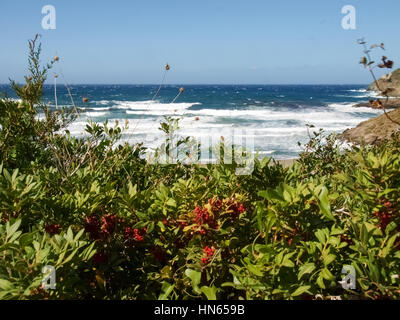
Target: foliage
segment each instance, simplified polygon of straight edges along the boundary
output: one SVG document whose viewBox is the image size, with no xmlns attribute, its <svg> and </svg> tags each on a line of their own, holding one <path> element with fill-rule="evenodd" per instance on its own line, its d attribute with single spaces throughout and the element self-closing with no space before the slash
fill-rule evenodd
<svg viewBox="0 0 400 320">
<path fill-rule="evenodd" d="M 21 96 L 20 102 L 3 99 L 0 103 L 0 143 L 1 147 L 0 188 L 0 299 L 311 299 L 338 296 L 343 298 L 396 299 L 400 297 L 400 182 L 399 135 L 381 146 L 341 149 L 335 136 L 326 136 L 321 132 L 310 133 L 310 141 L 294 165 L 287 168 L 269 159 L 255 160 L 254 171 L 249 175 L 235 175 L 238 164 L 188 165 L 184 160 L 194 142 L 182 137 L 174 147 L 168 138 L 164 150 L 179 147 L 177 164 L 146 162 L 143 145 L 131 145 L 121 142 L 122 127 L 117 123 L 113 126 L 87 123 L 85 138 L 72 137 L 59 131 L 65 123 L 65 115 L 50 108 L 40 112 L 40 83 L 43 79 L 39 75 L 35 93 Z M 56 267 L 57 289 L 45 291 L 41 288 L 42 268 L 47 265 Z M 344 275 L 340 272 L 345 264 L 353 266 L 357 273 L 357 288 L 345 290 L 339 283 Z M 167 118 L 160 126 L 167 135 L 179 124 Z M 39 112 L 46 114 L 44 121 L 36 119 Z"/>
</svg>

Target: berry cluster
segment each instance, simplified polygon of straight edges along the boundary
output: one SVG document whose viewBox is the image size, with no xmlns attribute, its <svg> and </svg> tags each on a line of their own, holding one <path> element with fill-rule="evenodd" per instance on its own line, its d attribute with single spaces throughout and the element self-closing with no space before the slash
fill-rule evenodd
<svg viewBox="0 0 400 320">
<path fill-rule="evenodd" d="M 391 221 L 392 217 L 390 213 L 384 212 L 378 212 L 374 214 L 379 219 L 378 228 L 382 230 L 383 231 L 385 231 L 387 226 Z"/>
<path fill-rule="evenodd" d="M 232 218 L 237 218 L 243 213 L 246 211 L 245 206 L 244 208 L 243 204 L 235 202 L 234 200 L 230 199 L 228 202 L 228 208 L 227 212 L 229 213 Z"/>
<path fill-rule="evenodd" d="M 195 215 L 194 222 L 199 225 L 203 225 L 207 224 L 210 228 L 217 229 L 218 227 L 218 223 L 215 219 L 215 214 L 210 214 L 207 208 L 201 208 L 200 206 L 196 206 L 194 210 Z"/>
<path fill-rule="evenodd" d="M 128 239 L 132 239 L 136 241 L 137 242 L 142 242 L 144 239 L 144 237 L 147 232 L 147 228 L 138 229 L 134 229 L 130 227 L 126 227 L 125 230 L 125 238 Z"/>
<path fill-rule="evenodd" d="M 97 240 L 104 239 L 111 235 L 115 230 L 117 223 L 117 219 L 115 215 L 105 215 L 100 220 L 95 216 L 91 216 L 86 218 L 85 225 L 85 231 L 88 232 L 93 240 Z"/>
<path fill-rule="evenodd" d="M 231 220 L 236 220 L 240 215 L 246 211 L 245 207 L 242 204 L 235 201 L 233 199 L 221 200 L 217 198 L 211 198 L 208 202 L 204 207 L 196 206 L 194 210 L 195 217 L 193 222 L 197 225 L 193 228 L 196 233 L 203 235 L 207 233 L 206 229 L 202 226 L 206 225 L 212 229 L 219 229 L 220 225 L 219 226 L 218 220 L 223 214 L 227 214 Z"/>
<path fill-rule="evenodd" d="M 115 215 L 106 215 L 101 218 L 102 225 L 101 228 L 102 232 L 107 236 L 111 235 L 115 230 L 117 222 L 117 219 Z"/>
<path fill-rule="evenodd" d="M 204 256 L 201 260 L 202 263 L 204 264 L 208 264 L 210 259 L 214 256 L 215 252 L 215 248 L 212 246 L 213 247 L 206 246 L 204 249 Z"/>
<path fill-rule="evenodd" d="M 43 228 L 45 228 L 45 232 L 46 232 L 51 235 L 58 234 L 61 232 L 61 228 L 60 225 L 56 224 L 48 224 Z"/>
<path fill-rule="evenodd" d="M 394 210 L 394 205 L 389 201 L 384 201 L 383 205 L 383 209 L 381 209 L 381 211 L 375 213 L 375 215 L 378 219 L 379 220 L 378 224 L 378 228 L 385 232 L 386 228 L 391 221 L 392 221 Z"/>
<path fill-rule="evenodd" d="M 212 212 L 215 214 L 216 214 L 222 209 L 223 203 L 220 199 L 216 198 L 218 199 L 210 198 L 212 199 L 209 199 L 208 203 Z"/>
</svg>

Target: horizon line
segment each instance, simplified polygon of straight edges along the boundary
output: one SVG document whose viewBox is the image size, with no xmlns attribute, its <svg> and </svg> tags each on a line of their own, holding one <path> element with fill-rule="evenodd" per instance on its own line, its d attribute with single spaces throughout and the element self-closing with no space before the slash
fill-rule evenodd
<svg viewBox="0 0 400 320">
<path fill-rule="evenodd" d="M 303 83 L 299 84 L 295 83 L 279 83 L 269 84 L 253 83 L 255 84 L 249 83 L 203 83 L 183 83 L 179 84 L 163 84 L 164 87 L 169 86 L 218 86 L 216 85 L 225 86 L 313 86 L 311 85 L 318 86 L 330 86 L 328 85 L 337 86 L 344 86 L 348 85 L 359 86 L 368 86 L 371 84 L 351 83 Z M 69 86 L 74 85 L 131 85 L 152 86 L 160 86 L 160 83 L 68 83 Z M 0 85 L 5 86 L 9 86 L 11 83 L 0 83 Z M 50 83 L 46 83 L 43 85 L 54 86 L 54 84 Z M 65 86 L 65 84 L 58 83 L 57 86 Z"/>
</svg>

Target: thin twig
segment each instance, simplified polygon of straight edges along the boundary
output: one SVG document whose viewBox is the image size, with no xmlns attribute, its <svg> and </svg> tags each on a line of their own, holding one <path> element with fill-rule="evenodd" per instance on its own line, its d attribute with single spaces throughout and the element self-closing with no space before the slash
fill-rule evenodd
<svg viewBox="0 0 400 320">
<path fill-rule="evenodd" d="M 378 90 L 384 95 L 386 99 L 384 103 L 382 105 L 382 110 L 383 110 L 386 117 L 392 122 L 398 125 L 400 125 L 400 122 L 398 122 L 392 119 L 388 114 L 386 110 L 385 103 L 386 105 L 389 99 L 389 98 L 388 94 L 383 91 L 385 90 L 382 90 L 376 77 L 369 63 L 373 61 L 369 53 L 370 51 L 366 45 L 366 43 L 367 42 L 363 41 L 360 43 L 362 44 L 364 48 L 364 52 L 367 56 L 368 60 L 368 64 L 367 65 L 368 69 L 372 76 L 374 80 L 374 82 Z"/>
</svg>

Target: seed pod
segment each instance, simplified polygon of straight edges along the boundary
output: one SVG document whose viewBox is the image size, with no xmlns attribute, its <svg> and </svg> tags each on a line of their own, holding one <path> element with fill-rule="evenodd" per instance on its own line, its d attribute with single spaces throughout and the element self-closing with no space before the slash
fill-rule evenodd
<svg viewBox="0 0 400 320">
<path fill-rule="evenodd" d="M 179 90 L 180 93 L 184 92 L 184 88 L 182 86 Z"/>
<path fill-rule="evenodd" d="M 53 58 L 53 62 L 55 62 L 59 61 L 59 57 L 57 56 L 56 56 Z"/>
<path fill-rule="evenodd" d="M 165 71 L 166 69 L 167 71 L 170 70 L 170 67 L 168 63 L 167 63 L 165 67 Z"/>
<path fill-rule="evenodd" d="M 83 97 L 82 100 L 85 104 L 86 103 L 88 102 L 88 98 L 87 97 Z"/>
</svg>

